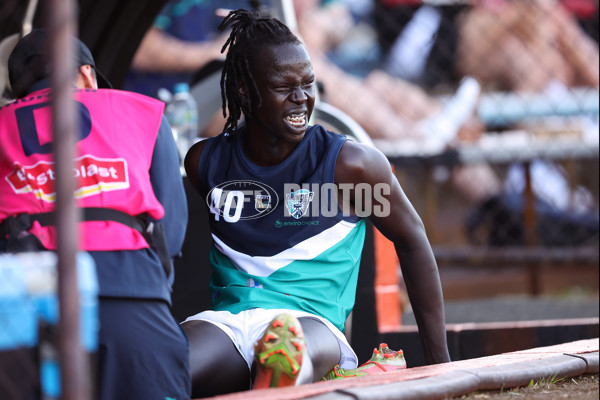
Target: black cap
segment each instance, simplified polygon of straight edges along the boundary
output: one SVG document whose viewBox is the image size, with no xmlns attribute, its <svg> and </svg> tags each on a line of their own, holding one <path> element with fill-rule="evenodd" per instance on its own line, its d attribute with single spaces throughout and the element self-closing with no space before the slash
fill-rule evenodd
<svg viewBox="0 0 600 400">
<path fill-rule="evenodd" d="M 19 40 L 9 57 L 8 62 L 9 81 L 15 98 L 20 98 L 25 96 L 33 84 L 45 78 L 49 77 L 50 73 L 49 56 L 49 32 L 45 29 L 35 29 L 30 33 Z M 98 86 L 102 88 L 112 88 L 110 82 L 96 69 L 93 57 L 89 49 L 83 42 L 74 37 L 75 54 L 77 66 L 90 65 L 96 72 Z"/>
</svg>

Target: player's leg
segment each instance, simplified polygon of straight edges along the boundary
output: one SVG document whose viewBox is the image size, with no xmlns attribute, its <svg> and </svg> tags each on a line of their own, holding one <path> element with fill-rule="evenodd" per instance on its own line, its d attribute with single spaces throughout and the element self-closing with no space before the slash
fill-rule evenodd
<svg viewBox="0 0 600 400">
<path fill-rule="evenodd" d="M 250 373 L 247 363 L 239 353 L 228 335 L 215 325 L 209 322 L 201 320 L 190 320 L 183 323 L 182 327 L 189 340 L 189 350 L 190 368 L 192 380 L 192 398 L 201 397 L 207 397 L 250 389 Z"/>
</svg>

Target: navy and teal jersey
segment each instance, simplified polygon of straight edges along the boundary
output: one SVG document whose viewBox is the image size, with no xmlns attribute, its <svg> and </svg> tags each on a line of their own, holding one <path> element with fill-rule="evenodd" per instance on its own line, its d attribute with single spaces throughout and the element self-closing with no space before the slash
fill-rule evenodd
<svg viewBox="0 0 600 400">
<path fill-rule="evenodd" d="M 229 311 L 236 313 L 249 308 L 286 308 L 309 312 L 326 318 L 343 332 L 345 320 L 353 308 L 361 254 L 365 235 L 364 221 L 352 215 L 345 215 L 338 206 L 334 176 L 336 161 L 340 150 L 347 138 L 316 124 L 308 129 L 304 138 L 287 158 L 279 164 L 267 167 L 256 165 L 245 156 L 241 145 L 244 128 L 236 135 L 224 134 L 208 139 L 199 163 L 199 188 L 208 208 L 213 244 L 209 255 L 213 270 L 210 283 L 212 294 L 212 309 Z"/>
</svg>

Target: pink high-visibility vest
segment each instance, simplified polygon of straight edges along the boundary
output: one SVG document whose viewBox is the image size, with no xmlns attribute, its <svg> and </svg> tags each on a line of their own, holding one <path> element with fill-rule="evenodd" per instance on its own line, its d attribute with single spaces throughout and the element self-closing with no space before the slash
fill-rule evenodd
<svg viewBox="0 0 600 400">
<path fill-rule="evenodd" d="M 115 209 L 131 215 L 146 213 L 157 219 L 163 218 L 164 209 L 156 198 L 151 185 L 149 174 L 153 151 L 161 121 L 164 104 L 154 99 L 134 93 L 115 90 L 73 90 L 80 121 L 80 127 L 73 173 L 77 180 L 74 196 L 79 207 L 97 207 Z M 50 212 L 54 210 L 56 197 L 55 187 L 56 173 L 52 150 L 51 108 L 50 103 L 51 93 L 49 89 L 43 89 L 0 108 L 0 222 L 9 216 L 25 213 L 29 214 Z M 148 244 L 139 232 L 120 223 L 109 221 L 91 221 L 80 224 L 81 239 L 78 247 L 84 250 L 129 250 L 147 248 Z M 36 235 L 47 249 L 56 249 L 55 227 L 41 227 L 36 221 L 30 232 Z"/>
</svg>

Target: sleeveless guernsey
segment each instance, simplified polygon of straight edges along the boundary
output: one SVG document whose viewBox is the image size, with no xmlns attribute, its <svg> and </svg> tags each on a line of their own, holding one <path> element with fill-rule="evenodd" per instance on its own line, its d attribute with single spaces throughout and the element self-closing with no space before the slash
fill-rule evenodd
<svg viewBox="0 0 600 400">
<path fill-rule="evenodd" d="M 147 213 L 157 220 L 163 217 L 164 209 L 154 195 L 149 174 L 153 151 L 161 122 L 163 103 L 138 94 L 114 90 L 74 90 L 74 96 L 80 117 L 80 127 L 73 173 L 77 179 L 75 194 L 79 207 L 97 207 L 113 209 L 132 215 Z M 0 221 L 8 217 L 22 213 L 28 214 L 51 212 L 55 207 L 55 167 L 52 151 L 50 90 L 44 89 L 0 108 L 0 196 L 2 203 L 0 210 Z M 139 232 L 120 223 L 109 221 L 90 221 L 82 223 L 80 249 L 91 251 L 147 249 L 148 244 Z M 30 232 L 36 235 L 47 249 L 56 249 L 55 227 L 42 227 L 36 221 Z"/>
<path fill-rule="evenodd" d="M 345 322 L 354 304 L 358 273 L 365 232 L 364 221 L 354 216 L 343 216 L 335 198 L 334 175 L 337 156 L 347 137 L 327 131 L 319 124 L 309 128 L 304 138 L 288 158 L 274 166 L 262 167 L 253 163 L 244 155 L 241 145 L 242 128 L 237 137 L 225 134 L 208 139 L 199 163 L 199 183 L 200 191 L 208 206 L 211 231 L 214 241 L 209 257 L 214 270 L 210 282 L 213 310 L 225 310 L 235 313 L 251 308 L 285 308 L 305 311 L 326 318 L 343 332 Z"/>
</svg>

